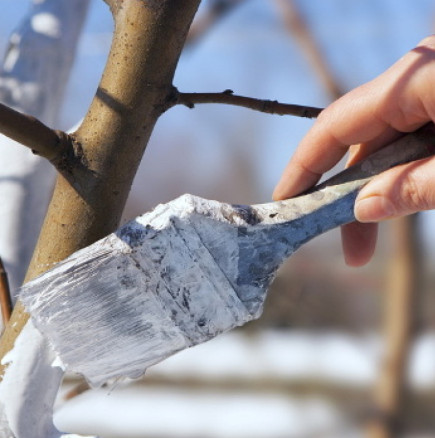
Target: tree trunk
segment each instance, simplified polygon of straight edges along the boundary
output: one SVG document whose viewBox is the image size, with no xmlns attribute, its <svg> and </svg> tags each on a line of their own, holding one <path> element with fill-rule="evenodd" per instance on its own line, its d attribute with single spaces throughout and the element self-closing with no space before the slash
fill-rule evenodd
<svg viewBox="0 0 435 438">
<path fill-rule="evenodd" d="M 90 0 L 34 0 L 29 12 L 11 36 L 0 73 L 0 102 L 37 118 L 50 126 L 56 125 L 81 30 Z M 55 178 L 55 171 L 49 162 L 31 153 L 6 137 L 0 135 L 0 153 L 2 164 L 0 171 L 0 253 L 8 273 L 12 292 L 22 284 L 47 209 Z"/>
<path fill-rule="evenodd" d="M 390 263 L 387 281 L 386 295 L 384 299 L 384 326 L 385 350 L 378 381 L 375 390 L 374 411 L 374 417 L 367 423 L 367 438 L 393 438 L 401 435 L 403 423 L 402 417 L 405 404 L 408 359 L 416 317 L 416 302 L 420 288 L 421 268 L 421 261 L 420 246 L 418 240 L 418 214 L 393 220 L 391 224 L 394 242 L 393 251 L 394 255 Z"/>
</svg>

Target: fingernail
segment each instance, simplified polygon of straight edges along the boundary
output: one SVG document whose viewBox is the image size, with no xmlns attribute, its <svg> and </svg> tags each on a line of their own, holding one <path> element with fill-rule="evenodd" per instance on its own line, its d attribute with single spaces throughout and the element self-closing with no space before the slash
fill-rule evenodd
<svg viewBox="0 0 435 438">
<path fill-rule="evenodd" d="M 382 196 L 377 195 L 371 196 L 361 199 L 357 199 L 355 206 L 355 218 L 360 222 L 376 222 L 390 218 L 395 216 L 395 209 L 392 203 L 386 198 Z"/>
</svg>

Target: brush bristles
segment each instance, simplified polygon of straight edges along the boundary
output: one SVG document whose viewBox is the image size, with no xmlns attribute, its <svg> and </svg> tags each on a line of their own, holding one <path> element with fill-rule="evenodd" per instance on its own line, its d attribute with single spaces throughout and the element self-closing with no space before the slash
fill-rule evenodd
<svg viewBox="0 0 435 438">
<path fill-rule="evenodd" d="M 253 318 L 216 262 L 189 221 L 188 207 L 181 205 L 187 199 L 180 198 L 172 203 L 164 205 L 126 225 L 117 232 L 75 254 L 47 273 L 23 287 L 20 295 L 36 326 L 49 340 L 68 371 L 83 374 L 92 385 L 97 386 L 110 379 L 124 377 L 135 378 L 143 374 L 146 368 L 183 349 L 206 341 Z"/>
</svg>

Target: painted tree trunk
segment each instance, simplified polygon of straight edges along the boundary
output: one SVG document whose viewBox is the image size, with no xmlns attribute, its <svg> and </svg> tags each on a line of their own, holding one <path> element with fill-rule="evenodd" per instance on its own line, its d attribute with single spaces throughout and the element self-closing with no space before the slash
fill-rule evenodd
<svg viewBox="0 0 435 438">
<path fill-rule="evenodd" d="M 25 18 L 11 37 L 0 75 L 0 101 L 27 114 L 32 115 L 49 125 L 56 124 L 80 33 L 90 0 L 35 0 Z M 4 260 L 14 290 L 22 283 L 38 235 L 54 183 L 55 172 L 50 164 L 8 138 L 0 136 L 0 154 L 2 158 L 0 173 L 0 222 L 0 254 Z M 14 351 L 18 364 L 0 385 L 0 429 L 2 437 L 52 437 L 56 432 L 51 421 L 46 421 L 47 415 L 36 407 L 40 406 L 51 409 L 58 386 L 45 387 L 47 373 L 59 381 L 63 373 L 58 369 L 51 367 L 51 351 L 43 338 L 29 325 L 22 337 L 18 340 Z M 29 379 L 36 383 L 30 392 L 28 386 Z M 10 356 L 2 361 L 4 365 L 12 360 Z"/>
<path fill-rule="evenodd" d="M 27 15 L 11 36 L 0 74 L 0 102 L 27 114 L 34 116 L 50 126 L 54 126 L 57 121 L 81 29 L 86 16 L 89 0 L 34 0 Z M 13 291 L 21 285 L 36 242 L 54 183 L 55 171 L 48 162 L 33 154 L 5 136 L 0 135 L 0 154 L 1 158 L 0 179 L 0 246 L 0 256 L 4 260 Z"/>
</svg>

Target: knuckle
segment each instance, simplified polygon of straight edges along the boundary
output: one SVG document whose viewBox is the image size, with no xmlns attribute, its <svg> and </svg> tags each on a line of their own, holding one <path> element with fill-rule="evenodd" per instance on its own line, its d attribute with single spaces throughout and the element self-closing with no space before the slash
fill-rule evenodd
<svg viewBox="0 0 435 438">
<path fill-rule="evenodd" d="M 400 186 L 400 188 L 397 201 L 402 211 L 410 213 L 421 210 L 426 210 L 430 209 L 430 203 L 425 191 L 424 186 L 418 178 L 417 178 L 410 172 Z"/>
<path fill-rule="evenodd" d="M 434 47 L 435 45 L 435 34 L 434 34 L 427 36 L 420 41 L 417 46 L 418 47 Z"/>
</svg>

